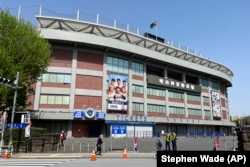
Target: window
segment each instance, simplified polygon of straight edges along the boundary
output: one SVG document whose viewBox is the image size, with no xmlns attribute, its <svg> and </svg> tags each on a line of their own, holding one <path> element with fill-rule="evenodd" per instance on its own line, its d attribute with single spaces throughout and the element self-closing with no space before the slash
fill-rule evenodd
<svg viewBox="0 0 250 167">
<path fill-rule="evenodd" d="M 147 106 L 147 111 L 149 112 L 153 112 L 166 113 L 166 107 L 161 105 L 157 105 L 149 104 Z"/>
<path fill-rule="evenodd" d="M 49 104 L 47 103 L 48 101 L 48 96 L 42 95 L 40 97 L 40 104 Z"/>
<path fill-rule="evenodd" d="M 144 107 L 142 103 L 137 103 L 133 102 L 132 105 L 132 110 L 135 111 L 139 111 L 144 112 Z"/>
<path fill-rule="evenodd" d="M 184 93 L 180 92 L 170 91 L 168 91 L 168 97 L 171 98 L 180 99 L 184 99 Z"/>
<path fill-rule="evenodd" d="M 144 93 L 143 88 L 143 86 L 136 85 L 132 85 L 132 92 L 135 93 L 143 94 Z"/>
<path fill-rule="evenodd" d="M 219 86 L 218 82 L 211 81 L 211 88 L 214 90 L 219 90 Z"/>
<path fill-rule="evenodd" d="M 165 97 L 166 95 L 165 94 L 165 90 L 163 90 L 152 88 L 147 88 L 147 93 L 148 95 L 159 96 Z"/>
<path fill-rule="evenodd" d="M 204 110 L 204 116 L 209 117 L 211 116 L 210 110 Z"/>
<path fill-rule="evenodd" d="M 201 86 L 204 87 L 208 88 L 209 87 L 209 83 L 207 79 L 202 78 L 201 81 Z"/>
<path fill-rule="evenodd" d="M 64 104 L 68 105 L 69 103 L 69 96 L 57 95 L 40 95 L 40 104 Z"/>
<path fill-rule="evenodd" d="M 132 62 L 132 71 L 133 75 L 143 76 L 144 74 L 144 68 L 143 64 L 134 62 Z"/>
<path fill-rule="evenodd" d="M 208 97 L 203 96 L 203 102 L 206 103 L 210 103 L 210 98 Z"/>
<path fill-rule="evenodd" d="M 47 74 L 43 74 L 42 78 L 44 79 L 41 81 L 45 82 L 49 82 L 60 83 L 71 83 L 71 75 L 67 74 L 61 74 L 49 73 L 45 73 Z"/>
<path fill-rule="evenodd" d="M 128 61 L 123 59 L 112 57 L 108 56 L 107 59 L 107 67 L 109 71 L 114 71 L 120 73 L 126 73 L 127 75 L 128 71 Z"/>
<path fill-rule="evenodd" d="M 169 113 L 174 114 L 180 114 L 184 115 L 185 113 L 185 109 L 181 107 L 179 107 L 169 106 Z"/>
<path fill-rule="evenodd" d="M 196 109 L 188 108 L 188 115 L 198 116 L 202 116 L 201 110 L 200 109 Z"/>
<path fill-rule="evenodd" d="M 201 102 L 201 97 L 198 95 L 187 94 L 187 100 L 192 101 Z"/>
</svg>

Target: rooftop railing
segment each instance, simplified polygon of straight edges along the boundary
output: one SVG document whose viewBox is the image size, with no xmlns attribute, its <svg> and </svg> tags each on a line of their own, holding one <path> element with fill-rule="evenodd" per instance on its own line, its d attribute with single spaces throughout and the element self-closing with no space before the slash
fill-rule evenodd
<svg viewBox="0 0 250 167">
<path fill-rule="evenodd" d="M 140 30 L 139 28 L 131 27 L 130 25 L 121 23 L 116 20 L 114 20 L 108 19 L 97 14 L 97 15 L 88 14 L 80 11 L 81 10 L 78 10 L 74 13 L 68 13 L 70 14 L 63 13 L 59 13 L 42 6 L 18 6 L 20 7 L 8 8 L 8 9 L 12 15 L 17 17 L 18 19 L 22 19 L 26 21 L 31 22 L 34 26 L 38 25 L 38 23 L 35 17 L 36 15 L 43 16 L 56 17 L 74 20 L 79 21 L 83 21 L 97 24 L 107 26 L 113 28 L 118 29 L 132 33 L 139 36 L 144 36 L 143 34 L 148 31 Z M 170 41 L 165 39 L 164 45 L 165 44 L 172 47 L 186 52 L 201 57 L 201 54 L 197 53 L 196 50 L 193 50 L 186 46 L 182 46 L 181 44 Z"/>
</svg>

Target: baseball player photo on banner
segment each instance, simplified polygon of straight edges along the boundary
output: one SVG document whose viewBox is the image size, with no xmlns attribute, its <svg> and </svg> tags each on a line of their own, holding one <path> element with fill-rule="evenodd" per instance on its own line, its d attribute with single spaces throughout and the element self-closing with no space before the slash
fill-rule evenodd
<svg viewBox="0 0 250 167">
<path fill-rule="evenodd" d="M 221 119 L 221 107 L 220 100 L 220 96 L 219 92 L 212 91 L 211 93 L 212 103 L 212 111 L 214 119 Z"/>
<path fill-rule="evenodd" d="M 109 74 L 109 79 L 108 96 L 108 110 L 126 111 L 127 111 L 128 97 L 128 76 L 117 74 Z"/>
</svg>

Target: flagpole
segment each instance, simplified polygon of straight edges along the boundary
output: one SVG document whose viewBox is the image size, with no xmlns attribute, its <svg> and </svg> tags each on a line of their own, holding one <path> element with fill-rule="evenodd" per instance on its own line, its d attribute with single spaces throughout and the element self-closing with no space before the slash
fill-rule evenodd
<svg viewBox="0 0 250 167">
<path fill-rule="evenodd" d="M 157 40 L 157 31 L 158 23 L 156 26 L 156 42 Z"/>
<path fill-rule="evenodd" d="M 157 18 L 155 19 L 156 29 L 155 27 L 156 31 L 156 42 L 157 40 L 157 34 L 158 22 Z"/>
</svg>

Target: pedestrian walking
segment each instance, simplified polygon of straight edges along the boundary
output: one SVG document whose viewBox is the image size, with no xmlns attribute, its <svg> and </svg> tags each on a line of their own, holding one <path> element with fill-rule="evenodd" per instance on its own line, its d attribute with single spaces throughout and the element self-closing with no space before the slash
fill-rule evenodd
<svg viewBox="0 0 250 167">
<path fill-rule="evenodd" d="M 177 151 L 177 136 L 175 132 L 172 132 L 171 138 L 172 146 L 173 151 Z"/>
<path fill-rule="evenodd" d="M 95 153 L 97 154 L 95 155 L 102 155 L 102 154 L 101 151 L 102 153 L 102 148 L 101 148 L 103 143 L 103 139 L 102 141 L 103 136 L 104 135 L 100 134 L 97 140 L 96 146 L 97 148 Z"/>
<path fill-rule="evenodd" d="M 161 151 L 162 149 L 162 142 L 160 134 L 157 135 L 156 144 L 156 154 L 154 155 L 154 159 L 156 159 L 157 155 L 157 151 Z"/>
<path fill-rule="evenodd" d="M 156 147 L 157 151 L 161 151 L 162 147 L 162 142 L 160 134 L 158 134 L 156 141 Z"/>
<path fill-rule="evenodd" d="M 220 147 L 220 141 L 219 137 L 216 137 L 215 142 L 216 146 L 216 150 L 218 150 Z"/>
<path fill-rule="evenodd" d="M 171 150 L 170 146 L 171 134 L 167 131 L 165 138 L 165 149 L 166 151 L 170 151 Z"/>
<path fill-rule="evenodd" d="M 65 131 L 61 131 L 60 138 L 60 145 L 63 146 L 64 146 L 64 140 L 66 140 L 66 138 L 64 132 Z"/>
</svg>

